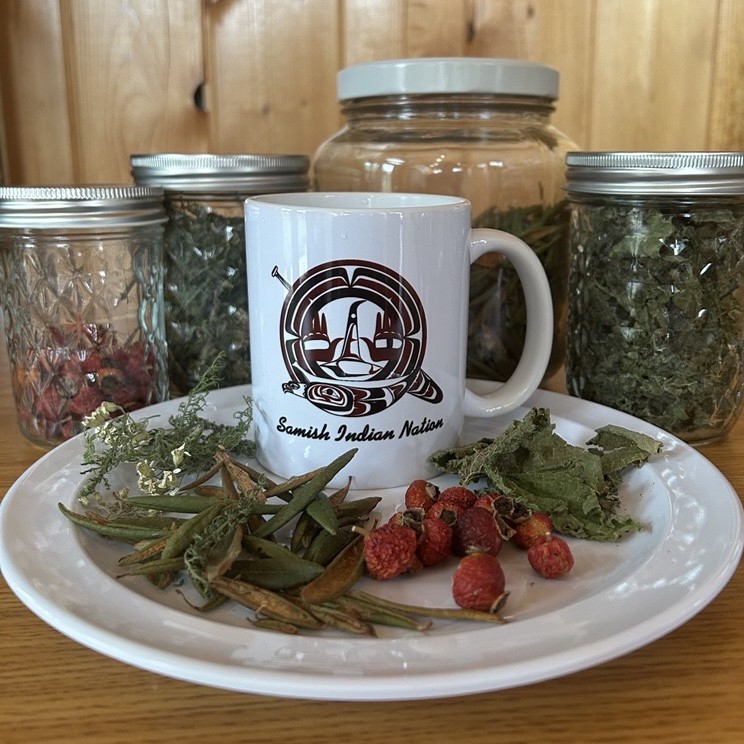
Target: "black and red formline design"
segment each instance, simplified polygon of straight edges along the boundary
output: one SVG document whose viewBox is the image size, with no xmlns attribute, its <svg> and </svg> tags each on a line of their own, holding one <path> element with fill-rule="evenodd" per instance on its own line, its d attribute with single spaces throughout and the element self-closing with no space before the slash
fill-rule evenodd
<svg viewBox="0 0 744 744">
<path fill-rule="evenodd" d="M 290 379 L 282 384 L 283 391 L 301 396 L 325 412 L 340 416 L 357 417 L 378 413 L 392 405 L 407 393 L 432 403 L 439 403 L 443 397 L 442 389 L 422 368 L 427 342 L 427 327 L 424 309 L 417 292 L 406 279 L 385 265 L 363 260 L 350 259 L 323 263 L 310 269 L 290 285 L 275 266 L 271 275 L 280 281 L 287 291 L 280 317 L 280 344 L 285 365 Z"/>
</svg>

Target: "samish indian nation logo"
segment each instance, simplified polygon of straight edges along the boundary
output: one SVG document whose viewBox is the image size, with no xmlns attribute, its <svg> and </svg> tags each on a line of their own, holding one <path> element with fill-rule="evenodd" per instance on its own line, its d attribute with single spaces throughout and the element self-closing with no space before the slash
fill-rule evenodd
<svg viewBox="0 0 744 744">
<path fill-rule="evenodd" d="M 433 403 L 441 402 L 443 395 L 441 389 L 422 369 L 427 340 L 426 319 L 420 299 L 408 281 L 386 266 L 362 260 L 346 260 L 323 263 L 309 270 L 291 285 L 282 278 L 276 266 L 271 275 L 280 280 L 288 292 L 282 308 L 280 323 L 280 341 L 284 360 L 290 379 L 282 385 L 284 391 L 303 397 L 322 410 L 339 416 L 356 417 L 377 413 L 392 405 L 406 393 Z"/>
</svg>

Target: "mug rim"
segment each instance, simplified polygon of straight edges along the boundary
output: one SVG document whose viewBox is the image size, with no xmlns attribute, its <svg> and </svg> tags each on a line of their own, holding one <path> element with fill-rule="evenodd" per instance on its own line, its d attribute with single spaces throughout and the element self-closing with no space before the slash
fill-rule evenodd
<svg viewBox="0 0 744 744">
<path fill-rule="evenodd" d="M 245 200 L 246 208 L 251 202 L 278 208 L 290 208 L 309 211 L 370 213 L 371 212 L 402 212 L 418 210 L 447 209 L 465 206 L 470 208 L 470 201 L 459 196 L 410 192 L 330 191 L 309 192 L 305 191 L 264 194 L 252 196 Z"/>
</svg>

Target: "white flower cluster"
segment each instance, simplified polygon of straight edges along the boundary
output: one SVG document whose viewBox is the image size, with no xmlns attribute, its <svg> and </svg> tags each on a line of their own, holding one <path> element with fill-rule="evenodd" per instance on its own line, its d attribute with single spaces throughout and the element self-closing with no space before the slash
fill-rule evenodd
<svg viewBox="0 0 744 744">
<path fill-rule="evenodd" d="M 124 436 L 129 445 L 138 445 L 147 442 L 151 437 L 147 430 L 147 421 L 137 422 L 127 415 L 112 418 L 113 413 L 123 411 L 119 406 L 109 401 L 104 401 L 90 414 L 83 418 L 82 424 L 86 429 L 97 428 L 96 436 L 99 440 L 109 446 L 113 444 Z"/>
<path fill-rule="evenodd" d="M 171 451 L 171 456 L 174 466 L 173 470 L 164 470 L 159 473 L 152 463 L 142 462 L 138 463 L 136 467 L 138 475 L 138 487 L 144 492 L 154 495 L 175 495 L 180 485 L 182 472 L 180 465 L 189 454 L 185 449 L 184 443 L 177 448 Z"/>
</svg>

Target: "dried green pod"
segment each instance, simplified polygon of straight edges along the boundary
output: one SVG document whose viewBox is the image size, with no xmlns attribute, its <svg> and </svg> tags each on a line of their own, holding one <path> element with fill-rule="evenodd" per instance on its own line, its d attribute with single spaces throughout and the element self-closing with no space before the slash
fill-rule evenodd
<svg viewBox="0 0 744 744">
<path fill-rule="evenodd" d="M 205 568 L 205 577 L 209 581 L 226 573 L 237 560 L 242 550 L 242 538 L 244 533 L 242 525 L 238 524 L 233 527 L 232 533 L 227 533 L 222 540 L 214 544 L 209 552 Z"/>
<path fill-rule="evenodd" d="M 169 558 L 183 553 L 191 542 L 195 534 L 198 532 L 226 507 L 223 502 L 212 503 L 212 504 L 180 526 L 170 537 L 166 545 L 163 550 L 162 558 Z"/>
<path fill-rule="evenodd" d="M 127 514 L 114 517 L 107 520 L 108 525 L 137 528 L 145 528 L 162 529 L 168 531 L 173 531 L 186 520 L 177 517 L 155 514 Z"/>
<path fill-rule="evenodd" d="M 439 608 L 405 604 L 375 596 L 362 591 L 353 591 L 349 596 L 366 602 L 372 607 L 385 611 L 389 610 L 421 616 L 502 624 L 506 623 L 506 619 L 499 614 L 508 597 L 508 592 L 505 592 L 494 606 L 493 611 L 484 611 L 459 608 Z"/>
<path fill-rule="evenodd" d="M 276 620 L 287 622 L 300 627 L 318 629 L 322 627 L 322 623 L 313 615 L 290 599 L 280 594 L 250 584 L 246 582 L 222 576 L 214 579 L 210 584 L 213 590 L 232 599 L 257 612 Z"/>
<path fill-rule="evenodd" d="M 262 629 L 271 630 L 293 635 L 296 635 L 299 631 L 298 627 L 290 623 L 269 618 L 262 618 L 250 619 L 249 617 L 249 622 L 255 627 Z"/>
<path fill-rule="evenodd" d="M 346 593 L 362 575 L 364 567 L 364 559 L 363 554 L 364 546 L 361 536 L 357 536 L 340 551 L 319 576 L 305 585 L 300 592 L 300 598 L 304 601 L 315 604 L 323 603 Z"/>
<path fill-rule="evenodd" d="M 234 561 L 231 570 L 231 574 L 240 579 L 265 589 L 280 590 L 292 589 L 303 585 L 319 576 L 324 570 L 322 566 L 316 563 L 302 559 L 290 553 L 286 556 Z"/>
<path fill-rule="evenodd" d="M 184 568 L 184 564 L 183 555 L 169 558 L 162 558 L 145 562 L 139 565 L 133 566 L 123 573 L 118 575 L 117 579 L 125 576 L 144 575 L 152 575 L 178 572 Z"/>
<path fill-rule="evenodd" d="M 188 514 L 198 514 L 214 504 L 217 499 L 213 496 L 202 495 L 197 493 L 185 493 L 174 495 L 155 495 L 145 494 L 126 497 L 125 504 L 140 508 Z M 222 501 L 227 501 L 223 493 Z"/>
<path fill-rule="evenodd" d="M 133 544 L 142 540 L 155 539 L 166 536 L 169 531 L 161 528 L 151 528 L 131 526 L 122 526 L 103 521 L 94 520 L 69 510 L 60 502 L 58 507 L 62 514 L 75 524 L 103 536 L 109 537 Z"/>
<path fill-rule="evenodd" d="M 399 628 L 421 632 L 430 628 L 432 624 L 431 620 L 424 621 L 418 620 L 409 614 L 387 608 L 377 607 L 351 596 L 345 596 L 335 599 L 333 603 L 350 612 L 355 612 L 359 614 L 360 618 L 373 624 Z"/>
<path fill-rule="evenodd" d="M 373 636 L 376 634 L 372 625 L 359 618 L 359 616 L 353 613 L 347 612 L 340 608 L 335 608 L 327 606 L 315 605 L 307 605 L 307 609 L 327 626 L 336 628 L 349 633 Z"/>
<path fill-rule="evenodd" d="M 266 498 L 277 497 L 282 497 L 292 493 L 298 487 L 308 482 L 321 473 L 322 468 L 316 469 L 289 479 L 279 484 L 273 484 L 266 490 L 265 494 Z"/>
<path fill-rule="evenodd" d="M 292 531 L 290 542 L 290 547 L 292 551 L 299 554 L 303 554 L 308 548 L 314 539 L 320 532 L 322 528 L 307 512 L 303 512 L 299 517 Z"/>
<path fill-rule="evenodd" d="M 243 547 L 247 552 L 263 557 L 291 558 L 297 556 L 294 552 L 274 541 L 269 539 L 257 537 L 251 534 L 245 534 L 242 541 Z"/>
<path fill-rule="evenodd" d="M 258 529 L 253 533 L 260 537 L 266 537 L 285 525 L 301 512 L 305 510 L 308 506 L 328 484 L 351 460 L 358 450 L 354 448 L 344 453 L 318 472 L 312 479 L 295 489 L 291 500 L 287 503 L 285 508 L 281 510 Z"/>
<path fill-rule="evenodd" d="M 343 549 L 353 540 L 358 536 L 349 529 L 345 528 L 340 530 L 334 535 L 324 531 L 319 532 L 303 555 L 303 558 L 314 561 L 323 565 L 328 565 L 338 554 Z"/>
<path fill-rule="evenodd" d="M 346 484 L 342 487 L 338 489 L 328 497 L 331 504 L 335 507 L 340 506 L 345 500 L 349 492 L 351 485 L 352 479 L 349 477 Z"/>
<path fill-rule="evenodd" d="M 338 529 L 338 519 L 335 511 L 328 497 L 324 493 L 319 493 L 313 501 L 307 506 L 306 511 L 321 527 L 331 534 L 335 534 Z"/>
<path fill-rule="evenodd" d="M 120 558 L 117 565 L 124 566 L 137 564 L 154 557 L 161 553 L 167 543 L 168 537 L 150 541 L 144 541 L 143 545 L 132 552 Z"/>
</svg>

